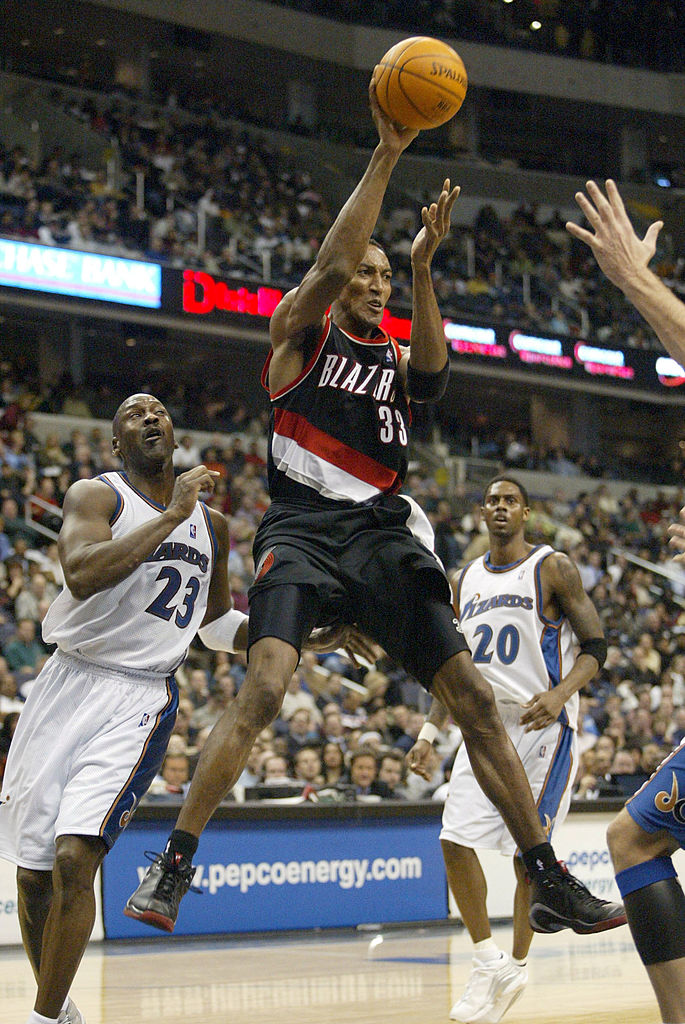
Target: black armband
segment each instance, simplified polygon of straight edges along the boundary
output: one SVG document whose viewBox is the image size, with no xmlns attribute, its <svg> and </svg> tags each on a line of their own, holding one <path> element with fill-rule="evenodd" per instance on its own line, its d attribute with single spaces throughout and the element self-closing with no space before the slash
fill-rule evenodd
<svg viewBox="0 0 685 1024">
<path fill-rule="evenodd" d="M 409 360 L 407 371 L 407 390 L 409 398 L 418 402 L 435 401 L 441 398 L 445 391 L 450 371 L 449 359 L 439 372 L 427 372 L 416 369 Z"/>
<path fill-rule="evenodd" d="M 606 639 L 598 637 L 584 640 L 579 644 L 580 653 L 589 655 L 595 658 L 598 663 L 599 668 L 601 669 L 606 659 L 608 651 L 608 647 Z"/>
</svg>

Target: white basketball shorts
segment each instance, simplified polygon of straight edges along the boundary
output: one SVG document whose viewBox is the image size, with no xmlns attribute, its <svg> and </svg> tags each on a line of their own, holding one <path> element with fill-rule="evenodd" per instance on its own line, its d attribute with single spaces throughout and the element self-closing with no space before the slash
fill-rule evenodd
<svg viewBox="0 0 685 1024">
<path fill-rule="evenodd" d="M 158 771 L 175 721 L 178 693 L 174 679 L 107 668 L 59 651 L 52 656 L 38 676 L 21 711 L 9 754 L 0 796 L 0 856 L 20 866 L 37 870 L 52 869 L 56 838 L 62 835 L 100 836 L 109 850 Z"/>
<path fill-rule="evenodd" d="M 577 757 L 577 739 L 575 731 L 564 725 L 554 723 L 543 730 L 528 732 L 519 723 L 521 709 L 518 704 L 501 702 L 497 704 L 504 725 L 522 761 L 543 826 L 549 836 L 554 825 L 562 822 L 568 813 Z M 457 752 L 444 807 L 440 838 L 474 849 L 493 849 L 513 856 L 517 848 L 498 810 L 485 796 L 474 776 L 464 743 Z"/>
</svg>

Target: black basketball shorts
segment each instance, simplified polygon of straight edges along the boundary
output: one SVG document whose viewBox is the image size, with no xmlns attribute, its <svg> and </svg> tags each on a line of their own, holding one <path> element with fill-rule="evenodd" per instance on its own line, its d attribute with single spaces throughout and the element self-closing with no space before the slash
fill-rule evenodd
<svg viewBox="0 0 685 1024">
<path fill-rule="evenodd" d="M 313 627 L 338 623 L 355 624 L 428 689 L 436 673 L 449 658 L 468 649 L 453 608 L 448 580 L 437 557 L 417 538 L 408 525 L 415 516 L 409 503 L 400 496 L 385 496 L 370 505 L 320 509 L 293 503 L 272 502 L 257 532 L 254 544 L 255 580 L 250 589 L 249 646 L 261 637 L 276 636 L 299 650 Z"/>
</svg>

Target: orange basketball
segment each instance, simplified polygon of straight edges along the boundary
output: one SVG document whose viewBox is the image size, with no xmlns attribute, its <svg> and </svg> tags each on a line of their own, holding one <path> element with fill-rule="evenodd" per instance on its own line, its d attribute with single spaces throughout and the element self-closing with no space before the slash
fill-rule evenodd
<svg viewBox="0 0 685 1024">
<path fill-rule="evenodd" d="M 436 38 L 419 36 L 408 38 L 396 44 L 381 58 L 375 76 L 377 97 L 383 111 L 397 124 L 414 129 L 428 129 L 438 127 L 454 116 L 460 108 L 466 93 L 468 81 L 463 61 L 451 47 Z"/>
</svg>

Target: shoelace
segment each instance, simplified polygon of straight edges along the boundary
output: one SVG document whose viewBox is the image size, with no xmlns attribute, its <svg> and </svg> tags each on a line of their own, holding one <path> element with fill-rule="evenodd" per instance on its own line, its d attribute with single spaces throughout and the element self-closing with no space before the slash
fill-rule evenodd
<svg viewBox="0 0 685 1024">
<path fill-rule="evenodd" d="M 157 884 L 157 889 L 160 894 L 166 897 L 172 897 L 178 878 L 181 878 L 184 882 L 188 882 L 188 875 L 192 879 L 196 871 L 192 866 L 187 869 L 182 868 L 180 864 L 170 857 L 166 851 L 160 854 L 154 851 L 144 851 L 144 856 L 154 864 L 160 859 L 164 869 L 163 873 Z M 203 894 L 203 890 L 198 886 L 189 884 L 188 890 L 197 894 Z"/>
</svg>

